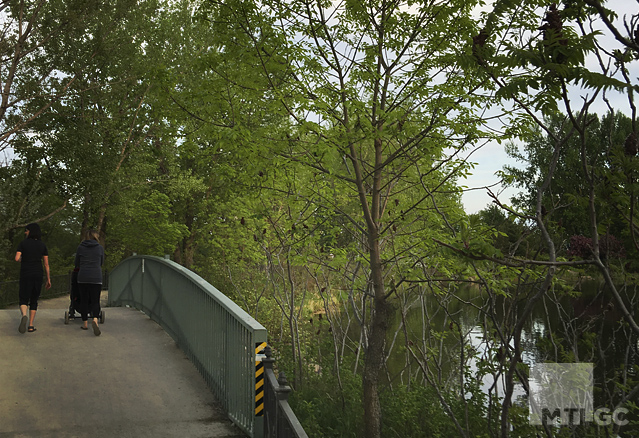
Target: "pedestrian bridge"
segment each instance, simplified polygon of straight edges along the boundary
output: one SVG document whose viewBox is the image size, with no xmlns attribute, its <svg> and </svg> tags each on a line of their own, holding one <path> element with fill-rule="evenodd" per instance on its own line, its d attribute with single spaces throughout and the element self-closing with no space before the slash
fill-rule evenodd
<svg viewBox="0 0 639 438">
<path fill-rule="evenodd" d="M 196 274 L 169 260 L 151 256 L 134 256 L 121 263 L 109 275 L 108 305 L 101 337 L 79 329 L 80 321 L 63 322 L 68 302 L 60 309 L 40 307 L 35 322 L 37 332 L 20 334 L 17 329 L 20 314 L 14 309 L 0 310 L 0 438 L 36 437 L 40 438 L 67 437 L 302 437 L 306 436 L 286 401 L 286 395 L 290 389 L 282 378 L 278 381 L 273 372 L 266 329 L 238 306 Z"/>
</svg>

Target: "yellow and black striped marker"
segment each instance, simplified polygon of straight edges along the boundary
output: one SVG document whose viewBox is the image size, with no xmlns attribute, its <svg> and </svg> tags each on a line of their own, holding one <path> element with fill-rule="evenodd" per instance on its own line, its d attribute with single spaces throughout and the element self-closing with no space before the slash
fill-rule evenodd
<svg viewBox="0 0 639 438">
<path fill-rule="evenodd" d="M 265 348 L 268 344 L 265 342 L 261 343 L 256 343 L 255 352 L 256 361 L 255 362 L 255 416 L 264 416 L 264 367 L 263 363 L 260 359 L 263 357 Z"/>
</svg>

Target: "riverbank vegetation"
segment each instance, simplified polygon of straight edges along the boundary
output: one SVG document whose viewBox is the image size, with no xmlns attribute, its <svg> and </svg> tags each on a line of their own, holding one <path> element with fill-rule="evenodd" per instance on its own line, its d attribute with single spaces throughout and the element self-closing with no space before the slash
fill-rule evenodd
<svg viewBox="0 0 639 438">
<path fill-rule="evenodd" d="M 435 1 L 314 2 L 294 0 L 232 1 L 4 1 L 0 151 L 6 155 L 0 170 L 1 275 L 17 279 L 17 268 L 10 258 L 27 222 L 40 222 L 49 248 L 52 273 L 69 270 L 82 229 L 97 227 L 108 254 L 107 270 L 132 254 L 167 255 L 212 283 L 267 327 L 278 364 L 294 388 L 293 407 L 310 437 L 584 437 L 631 436 L 639 428 L 638 223 L 638 144 L 635 99 L 639 53 L 639 16 L 615 16 L 614 5 L 591 0 L 513 2 Z M 626 423 L 535 426 L 529 422 L 530 368 L 545 362 L 594 364 L 594 408 L 627 409 Z M 461 201 L 466 177 L 474 172 L 473 152 L 495 142 L 503 145 L 518 165 L 503 166 L 502 182 L 520 190 L 512 200 L 492 194 L 494 202 L 478 213 L 466 214 Z"/>
</svg>

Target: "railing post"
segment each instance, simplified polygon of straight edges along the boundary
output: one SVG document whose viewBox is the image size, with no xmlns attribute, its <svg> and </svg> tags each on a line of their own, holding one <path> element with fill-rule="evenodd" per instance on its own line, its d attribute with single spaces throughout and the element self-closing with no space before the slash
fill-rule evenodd
<svg viewBox="0 0 639 438">
<path fill-rule="evenodd" d="M 292 389 L 289 385 L 284 372 L 282 370 L 279 374 L 277 382 L 278 382 L 278 386 L 275 390 L 276 400 L 276 411 L 275 416 L 276 422 L 275 426 L 276 436 L 278 437 L 282 436 L 283 429 L 282 426 L 281 421 L 283 421 L 285 417 L 280 411 L 282 405 L 281 402 L 288 402 L 289 393 L 290 393 Z M 286 423 L 284 423 L 284 427 L 286 427 Z"/>
<path fill-rule="evenodd" d="M 275 361 L 272 357 L 272 351 L 271 346 L 267 345 L 264 350 L 265 356 L 262 360 L 263 365 L 264 363 L 265 372 L 268 370 L 273 370 L 273 364 Z"/>
<path fill-rule="evenodd" d="M 288 401 L 289 394 L 292 390 L 288 383 L 285 373 L 281 370 L 278 377 L 278 382 L 279 386 L 276 390 L 277 396 L 277 401 Z"/>
</svg>

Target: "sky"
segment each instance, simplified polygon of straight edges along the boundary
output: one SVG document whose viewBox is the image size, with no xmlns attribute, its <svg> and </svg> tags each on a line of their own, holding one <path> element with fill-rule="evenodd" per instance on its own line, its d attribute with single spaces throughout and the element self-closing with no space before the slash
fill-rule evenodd
<svg viewBox="0 0 639 438">
<path fill-rule="evenodd" d="M 491 143 L 484 146 L 472 154 L 470 161 L 477 163 L 472 175 L 465 180 L 458 181 L 460 184 L 468 187 L 461 198 L 467 213 L 475 213 L 489 206 L 492 201 L 484 187 L 491 187 L 491 191 L 498 196 L 501 202 L 509 204 L 510 198 L 518 192 L 512 188 L 506 189 L 499 184 L 500 179 L 494 174 L 502 169 L 504 165 L 519 165 L 514 160 L 508 157 L 504 149 L 504 144 Z M 619 18 L 614 22 L 620 24 L 625 13 L 628 20 L 632 13 L 639 13 L 639 0 L 608 0 L 606 3 L 607 7 L 617 12 Z M 622 96 L 609 93 L 612 106 L 629 114 L 627 100 Z M 620 47 L 618 42 L 608 36 L 610 32 L 606 30 L 605 47 L 610 49 Z M 593 108 L 595 112 L 602 114 L 606 112 L 606 108 L 602 102 Z M 630 75 L 639 84 L 639 68 Z M 622 23 L 619 27 L 623 34 L 626 33 Z M 575 93 L 575 99 L 579 98 L 579 93 Z"/>
</svg>

